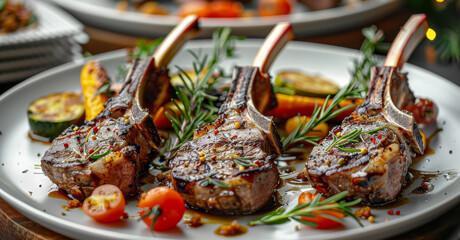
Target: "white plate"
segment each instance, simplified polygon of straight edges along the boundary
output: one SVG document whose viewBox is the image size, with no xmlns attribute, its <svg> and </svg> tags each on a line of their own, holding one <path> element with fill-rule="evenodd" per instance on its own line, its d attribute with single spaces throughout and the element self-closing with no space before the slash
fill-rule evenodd
<svg viewBox="0 0 460 240">
<path fill-rule="evenodd" d="M 273 26 L 280 21 L 288 21 L 292 23 L 296 36 L 301 36 L 314 35 L 360 26 L 366 23 L 382 18 L 398 8 L 401 4 L 402 0 L 370 0 L 361 2 L 359 1 L 350 7 L 345 4 L 335 8 L 317 11 L 308 11 L 299 3 L 297 11 L 287 16 L 271 17 L 236 18 L 226 19 L 202 19 L 201 23 L 203 36 L 208 36 L 218 27 L 231 27 L 234 34 L 249 37 L 262 37 L 266 36 Z M 85 23 L 93 26 L 118 32 L 148 37 L 156 37 L 165 35 L 180 21 L 179 17 L 173 16 L 147 15 L 133 11 L 122 12 L 115 9 L 116 1 L 112 0 L 49 0 L 61 6 Z"/>
<path fill-rule="evenodd" d="M 151 239 L 152 235 L 144 224 L 130 218 L 121 223 L 104 225 L 96 223 L 77 208 L 66 212 L 61 206 L 66 204 L 65 200 L 48 197 L 48 193 L 56 187 L 34 165 L 39 163 L 48 146 L 37 142 L 32 142 L 28 137 L 28 126 L 26 112 L 28 105 L 32 100 L 49 93 L 70 90 L 79 90 L 79 75 L 84 61 L 80 61 L 58 67 L 33 77 L 9 90 L 0 97 L 0 196 L 29 218 L 53 230 L 70 237 L 81 239 Z M 382 238 L 410 230 L 438 216 L 460 201 L 460 181 L 455 174 L 447 174 L 444 178 L 441 173 L 439 178 L 433 180 L 434 191 L 424 194 L 409 194 L 421 181 L 415 182 L 405 190 L 401 197 L 409 199 L 409 203 L 393 209 L 402 211 L 400 216 L 389 216 L 385 210 L 371 210 L 376 217 L 376 223 L 371 224 L 364 220 L 365 227 L 361 228 L 348 217 L 345 222 L 345 228 L 332 230 L 318 230 L 302 227 L 299 231 L 295 230 L 295 222 L 281 225 L 249 227 L 248 233 L 234 239 L 288 239 L 339 238 L 343 239 Z M 440 77 L 417 67 L 407 64 L 404 69 L 409 72 L 410 84 L 416 95 L 430 97 L 439 105 L 438 125 L 444 129 L 431 142 L 431 146 L 437 152 L 414 165 L 413 168 L 426 171 L 441 171 L 452 170 L 457 173 L 460 169 L 460 155 L 458 139 L 460 132 L 457 122 L 460 117 L 457 102 L 460 98 L 460 88 Z M 283 69 L 299 69 L 312 73 L 319 73 L 336 81 L 343 86 L 349 79 L 352 60 L 359 55 L 356 51 L 316 44 L 291 42 L 274 63 L 271 74 Z M 220 225 L 208 224 L 194 230 L 180 223 L 177 228 L 169 232 L 155 233 L 156 237 L 163 238 L 209 239 L 218 237 L 212 232 Z M 262 41 L 246 40 L 238 45 L 237 58 L 224 62 L 225 66 L 229 68 L 234 64 L 249 65 Z M 99 60 L 112 76 L 116 75 L 118 65 L 124 61 L 124 50 L 92 57 Z M 178 64 L 184 68 L 190 66 L 191 56 L 182 50 L 170 65 Z M 185 49 L 205 48 L 205 52 L 210 51 L 210 41 L 193 41 L 186 45 Z M 136 215 L 136 201 L 130 201 L 126 209 L 131 217 Z M 241 224 L 245 224 L 257 216 L 246 216 L 237 219 Z M 448 150 L 454 150 L 451 155 Z"/>
</svg>

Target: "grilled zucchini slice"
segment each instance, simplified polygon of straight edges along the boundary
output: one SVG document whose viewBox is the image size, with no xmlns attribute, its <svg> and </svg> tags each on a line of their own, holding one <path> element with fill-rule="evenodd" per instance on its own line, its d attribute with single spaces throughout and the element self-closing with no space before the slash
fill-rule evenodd
<svg viewBox="0 0 460 240">
<path fill-rule="evenodd" d="M 305 73 L 297 71 L 283 71 L 278 74 L 274 81 L 276 87 L 292 90 L 296 95 L 300 95 L 314 97 L 325 97 L 328 95 L 333 95 L 337 93 L 340 87 L 335 83 L 323 77 L 319 76 L 309 75 Z"/>
<path fill-rule="evenodd" d="M 33 135 L 39 136 L 48 139 L 50 141 L 60 135 L 60 133 L 73 124 L 79 124 L 83 122 L 84 118 L 84 105 L 80 94 L 69 92 L 65 92 L 61 93 L 55 93 L 39 98 L 31 103 L 28 108 L 27 112 L 30 128 Z"/>
</svg>

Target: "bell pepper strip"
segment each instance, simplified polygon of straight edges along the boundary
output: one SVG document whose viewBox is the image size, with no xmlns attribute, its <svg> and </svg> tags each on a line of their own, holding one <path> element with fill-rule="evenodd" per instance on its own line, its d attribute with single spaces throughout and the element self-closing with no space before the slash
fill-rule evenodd
<svg viewBox="0 0 460 240">
<path fill-rule="evenodd" d="M 281 119 L 285 119 L 293 117 L 299 114 L 303 116 L 310 116 L 315 108 L 315 106 L 319 107 L 325 104 L 325 98 L 310 97 L 295 95 L 288 95 L 276 93 L 276 98 L 278 102 L 278 106 L 274 109 L 270 110 L 266 115 L 276 117 Z M 342 112 L 330 121 L 338 122 L 342 120 L 353 112 L 355 108 L 361 104 L 363 100 L 361 99 L 346 99 L 339 103 L 340 106 L 343 107 L 354 104 L 355 106 Z M 328 100 L 328 104 L 330 104 L 332 100 Z"/>
</svg>

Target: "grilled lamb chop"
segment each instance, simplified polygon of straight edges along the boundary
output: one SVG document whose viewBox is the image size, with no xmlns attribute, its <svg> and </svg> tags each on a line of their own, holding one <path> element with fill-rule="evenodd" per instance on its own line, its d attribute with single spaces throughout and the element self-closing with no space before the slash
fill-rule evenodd
<svg viewBox="0 0 460 240">
<path fill-rule="evenodd" d="M 197 17 L 190 17 L 185 19 L 173 30 L 163 42 L 153 56 L 140 61 L 133 61 L 131 69 L 120 93 L 107 102 L 103 111 L 94 119 L 81 126 L 71 126 L 52 142 L 51 146 L 45 153 L 41 161 L 41 165 L 44 173 L 54 183 L 77 199 L 83 200 L 90 195 L 95 187 L 104 184 L 112 184 L 118 186 L 127 197 L 137 194 L 139 175 L 145 171 L 149 161 L 156 156 L 161 140 L 149 111 L 154 111 L 169 98 L 167 94 L 170 86 L 167 68 L 169 62 L 185 41 L 197 34 Z"/>
<path fill-rule="evenodd" d="M 193 140 L 186 143 L 179 149 L 177 155 L 169 163 L 173 184 L 175 188 L 190 206 L 214 213 L 227 214 L 242 214 L 255 212 L 270 202 L 279 180 L 279 174 L 274 159 L 276 155 L 280 153 L 280 145 L 279 136 L 273 121 L 260 113 L 273 106 L 274 95 L 269 77 L 266 73 L 274 58 L 284 46 L 293 36 L 290 24 L 286 23 L 280 23 L 272 31 L 263 44 L 252 66 L 248 67 L 235 67 L 231 88 L 226 100 L 219 110 L 219 116 L 217 120 L 195 131 Z"/>
<path fill-rule="evenodd" d="M 408 21 L 398 35 L 387 56 L 384 67 L 374 67 L 372 71 L 369 92 L 363 103 L 348 117 L 338 126 L 332 129 L 328 137 L 321 142 L 318 146 L 314 147 L 306 165 L 307 174 L 312 186 L 329 196 L 348 190 L 350 199 L 362 198 L 364 204 L 377 205 L 387 203 L 392 201 L 396 198 L 405 182 L 405 178 L 408 168 L 412 162 L 412 157 L 417 153 L 422 154 L 424 148 L 422 138 L 414 119 L 411 114 L 400 109 L 414 102 L 415 98 L 408 85 L 405 72 L 400 74 L 399 70 L 415 47 L 425 34 L 427 26 L 424 15 L 414 15 Z M 343 141 L 343 136 L 349 135 L 348 141 Z M 341 135 L 342 140 L 337 140 Z"/>
</svg>

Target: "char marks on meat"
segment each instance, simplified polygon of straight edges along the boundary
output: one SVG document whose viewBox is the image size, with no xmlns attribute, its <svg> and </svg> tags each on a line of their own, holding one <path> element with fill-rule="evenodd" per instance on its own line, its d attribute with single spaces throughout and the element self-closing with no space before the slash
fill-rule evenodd
<svg viewBox="0 0 460 240">
<path fill-rule="evenodd" d="M 50 148 L 46 151 L 41 161 L 41 166 L 45 175 L 59 187 L 77 199 L 83 200 L 90 195 L 95 187 L 105 184 L 112 184 L 118 186 L 127 198 L 138 193 L 139 176 L 146 171 L 150 161 L 157 155 L 157 150 L 160 146 L 161 140 L 149 111 L 154 112 L 168 99 L 170 81 L 167 68 L 169 61 L 186 41 L 197 34 L 197 17 L 191 16 L 184 19 L 165 39 L 153 56 L 140 61 L 136 60 L 133 61 L 127 78 L 119 94 L 109 99 L 105 105 L 105 109 L 94 119 L 81 126 L 71 126 L 53 141 Z"/>
<path fill-rule="evenodd" d="M 365 204 L 376 205 L 387 203 L 395 199 L 404 185 L 407 172 L 415 153 L 423 153 L 423 143 L 421 135 L 411 114 L 400 109 L 414 102 L 415 98 L 408 85 L 406 74 L 400 73 L 398 68 L 411 51 L 404 52 L 404 47 L 412 33 L 413 37 L 409 47 L 413 48 L 423 36 L 426 24 L 424 15 L 412 17 L 405 26 L 393 44 L 384 67 L 373 67 L 368 95 L 362 104 L 338 126 L 332 129 L 327 137 L 317 146 L 313 148 L 306 165 L 307 176 L 314 188 L 328 196 L 349 190 L 348 198 L 353 199 L 361 198 Z M 336 141 L 341 136 L 346 136 L 354 131 L 359 132 L 358 136 L 347 143 Z M 332 147 L 333 142 L 337 143 Z"/>
<path fill-rule="evenodd" d="M 226 100 L 219 110 L 219 116 L 217 120 L 195 131 L 193 140 L 182 145 L 177 154 L 169 163 L 174 187 L 183 197 L 186 202 L 193 207 L 220 214 L 243 214 L 255 212 L 270 202 L 273 198 L 273 193 L 279 181 L 279 173 L 274 159 L 280 152 L 280 143 L 277 131 L 271 118 L 266 117 L 260 113 L 274 106 L 276 103 L 269 77 L 257 66 L 235 68 L 231 88 Z M 287 38 L 277 39 L 279 46 L 287 42 L 292 35 L 290 25 L 284 23 L 277 28 L 283 30 L 282 36 L 289 34 Z"/>
</svg>

